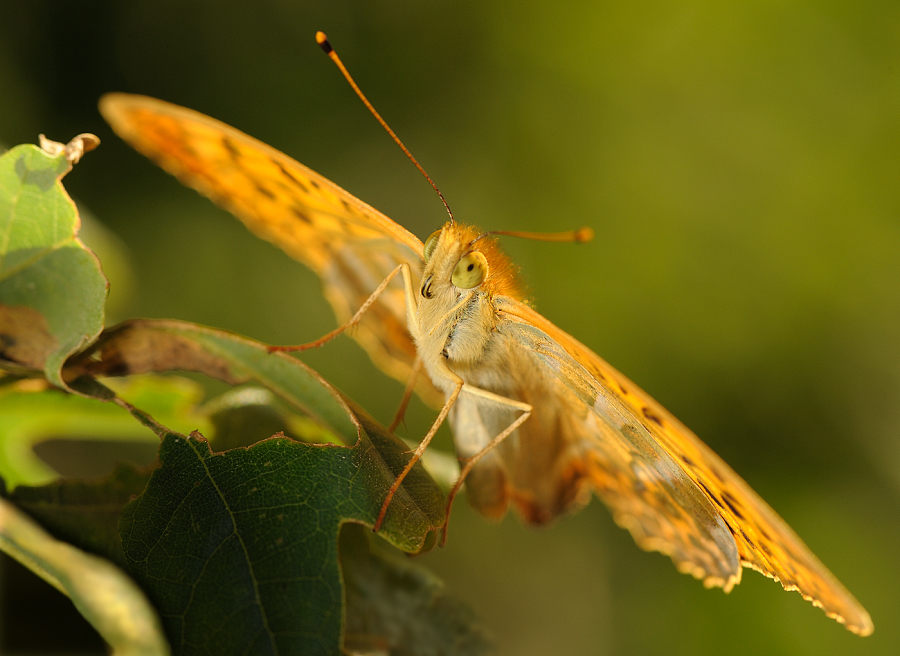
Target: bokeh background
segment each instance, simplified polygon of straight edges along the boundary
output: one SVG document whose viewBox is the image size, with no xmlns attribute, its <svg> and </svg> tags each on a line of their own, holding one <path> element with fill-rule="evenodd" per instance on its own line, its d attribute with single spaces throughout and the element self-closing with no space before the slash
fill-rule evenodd
<svg viewBox="0 0 900 656">
<path fill-rule="evenodd" d="M 424 238 L 444 221 L 443 209 L 430 188 L 371 118 L 312 39 L 316 29 L 325 30 L 369 97 L 438 183 L 458 218 L 491 229 L 558 230 L 589 224 L 598 232 L 594 243 L 577 246 L 506 240 L 530 284 L 538 309 L 644 387 L 698 433 L 776 509 L 871 612 L 877 631 L 868 639 L 854 637 L 798 596 L 751 571 L 729 596 L 677 573 L 667 558 L 639 551 L 598 502 L 544 530 L 525 529 L 515 518 L 491 525 L 457 503 L 448 547 L 418 560 L 441 576 L 452 593 L 469 602 L 496 636 L 500 654 L 895 654 L 900 640 L 900 56 L 900 5 L 894 0 L 865 2 L 613 2 L 473 1 L 317 2 L 210 0 L 1 0 L 0 5 L 0 141 L 34 142 L 39 132 L 61 141 L 88 130 L 104 140 L 65 180 L 71 194 L 115 236 L 129 270 L 109 260 L 111 321 L 136 316 L 177 318 L 229 329 L 273 343 L 307 342 L 335 326 L 314 276 L 122 144 L 98 116 L 96 100 L 110 90 L 144 93 L 200 110 L 268 142 L 328 177 Z M 379 373 L 355 344 L 346 338 L 303 358 L 384 422 L 392 416 L 402 388 Z M 416 405 L 407 424 L 407 436 L 418 438 L 433 415 Z"/>
</svg>

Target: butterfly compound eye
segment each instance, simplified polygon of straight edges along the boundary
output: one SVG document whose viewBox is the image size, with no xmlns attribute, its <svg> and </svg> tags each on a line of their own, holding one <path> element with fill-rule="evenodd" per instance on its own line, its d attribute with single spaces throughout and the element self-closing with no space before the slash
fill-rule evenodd
<svg viewBox="0 0 900 656">
<path fill-rule="evenodd" d="M 442 231 L 439 230 L 432 233 L 425 242 L 423 255 L 426 262 L 429 261 L 437 245 L 440 236 Z"/>
<path fill-rule="evenodd" d="M 457 264 L 451 277 L 451 282 L 457 287 L 461 289 L 471 289 L 479 285 L 484 279 L 486 275 L 488 267 L 485 256 L 481 252 L 475 251 L 462 257 Z"/>
</svg>

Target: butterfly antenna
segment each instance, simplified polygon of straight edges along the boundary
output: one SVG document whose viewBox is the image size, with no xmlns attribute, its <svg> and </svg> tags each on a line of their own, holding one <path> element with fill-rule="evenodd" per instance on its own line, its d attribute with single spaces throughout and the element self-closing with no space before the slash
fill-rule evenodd
<svg viewBox="0 0 900 656">
<path fill-rule="evenodd" d="M 450 222 L 454 224 L 454 218 L 448 204 L 441 192 L 428 174 L 376 110 L 360 89 L 322 31 L 317 31 L 316 36 L 316 41 L 322 49 L 338 67 L 357 95 L 376 119 L 403 151 L 409 159 L 427 180 L 439 196 L 450 218 Z"/>
<path fill-rule="evenodd" d="M 468 246 L 470 247 L 478 241 L 488 236 L 497 235 L 511 236 L 540 241 L 555 242 L 569 242 L 582 243 L 590 241 L 594 238 L 594 229 L 584 226 L 574 230 L 555 233 L 546 233 L 519 231 L 505 231 L 497 230 L 483 233 L 470 242 Z"/>
</svg>

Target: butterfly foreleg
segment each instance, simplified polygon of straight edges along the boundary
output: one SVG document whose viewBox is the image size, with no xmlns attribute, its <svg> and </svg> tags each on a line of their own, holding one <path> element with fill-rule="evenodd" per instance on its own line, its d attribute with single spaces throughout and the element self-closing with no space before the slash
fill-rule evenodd
<svg viewBox="0 0 900 656">
<path fill-rule="evenodd" d="M 405 467 L 397 477 L 388 491 L 373 529 L 376 533 L 380 529 L 391 501 L 405 478 L 424 453 L 436 433 L 456 401 L 464 385 L 463 379 L 448 369 L 449 373 L 456 384 L 431 427 L 414 452 Z"/>
<path fill-rule="evenodd" d="M 409 267 L 405 263 L 399 265 L 394 269 L 387 276 L 364 302 L 350 320 L 318 339 L 308 343 L 298 345 L 278 346 L 268 346 L 268 352 L 297 352 L 320 347 L 329 342 L 347 330 L 358 324 L 366 312 L 376 301 L 392 280 L 405 268 L 404 279 L 410 278 L 408 273 Z"/>
<path fill-rule="evenodd" d="M 391 433 L 401 423 L 414 389 L 417 378 L 421 371 L 423 364 L 421 355 L 417 352 L 410 374 L 404 394 L 389 430 Z M 470 293 L 463 298 L 460 302 L 436 322 L 435 326 L 428 333 L 429 337 L 434 333 L 436 329 L 443 326 L 450 317 L 456 316 L 457 312 L 471 300 L 472 294 Z M 411 312 L 412 321 L 417 321 L 417 315 L 413 305 L 412 309 L 408 308 L 408 312 Z M 412 289 L 411 280 L 406 292 L 407 298 L 409 298 Z M 418 329 L 414 330 L 418 335 Z M 404 276 L 405 281 L 408 277 Z"/>
<path fill-rule="evenodd" d="M 522 413 L 480 450 L 473 455 L 461 461 L 462 466 L 459 476 L 447 496 L 445 515 L 445 520 L 441 533 L 440 543 L 441 547 L 446 541 L 451 508 L 455 497 L 471 470 L 484 456 L 495 448 L 525 422 L 532 415 L 533 407 L 529 404 L 517 401 L 473 386 L 465 385 L 462 390 L 463 392 L 496 404 L 522 411 Z"/>
<path fill-rule="evenodd" d="M 404 290 L 408 326 L 414 339 L 418 339 L 420 334 L 418 320 L 416 297 L 414 293 L 410 267 L 406 264 L 401 264 L 400 268 L 403 274 Z M 414 390 L 415 384 L 423 366 L 421 355 L 417 351 L 404 392 L 404 395 L 388 430 L 392 433 L 402 421 Z"/>
<path fill-rule="evenodd" d="M 423 366 L 423 361 L 418 352 L 413 363 L 403 396 L 388 431 L 393 433 L 403 420 L 416 384 L 419 375 Z"/>
</svg>

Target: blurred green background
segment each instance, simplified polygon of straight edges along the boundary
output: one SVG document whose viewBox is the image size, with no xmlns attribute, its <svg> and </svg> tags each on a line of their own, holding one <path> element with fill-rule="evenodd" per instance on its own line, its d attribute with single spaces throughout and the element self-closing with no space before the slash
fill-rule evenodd
<svg viewBox="0 0 900 656">
<path fill-rule="evenodd" d="M 312 39 L 316 29 L 324 30 L 369 97 L 442 189 L 458 219 L 490 229 L 559 230 L 588 224 L 598 232 L 594 243 L 578 246 L 506 240 L 530 284 L 538 309 L 644 387 L 700 435 L 783 516 L 873 615 L 875 635 L 855 638 L 801 598 L 753 572 L 728 596 L 677 573 L 667 558 L 639 551 L 598 502 L 544 530 L 525 529 L 515 518 L 491 525 L 457 503 L 448 547 L 420 559 L 475 608 L 496 636 L 501 654 L 895 654 L 900 640 L 900 113 L 900 3 L 880 2 L 512 2 L 349 2 L 114 0 L 1 0 L 0 5 L 0 141 L 35 142 L 39 131 L 62 142 L 85 130 L 104 140 L 65 180 L 70 192 L 122 242 L 131 274 L 110 264 L 112 321 L 134 316 L 171 317 L 222 327 L 273 343 L 295 343 L 317 338 L 335 325 L 314 276 L 122 144 L 98 116 L 96 99 L 109 90 L 143 93 L 200 110 L 268 142 L 328 177 L 424 238 L 446 218 L 434 193 L 371 118 Z M 303 358 L 385 422 L 392 416 L 402 388 L 379 373 L 352 341 L 344 339 Z M 433 415 L 416 405 L 408 422 L 408 437 L 419 438 Z"/>
</svg>

